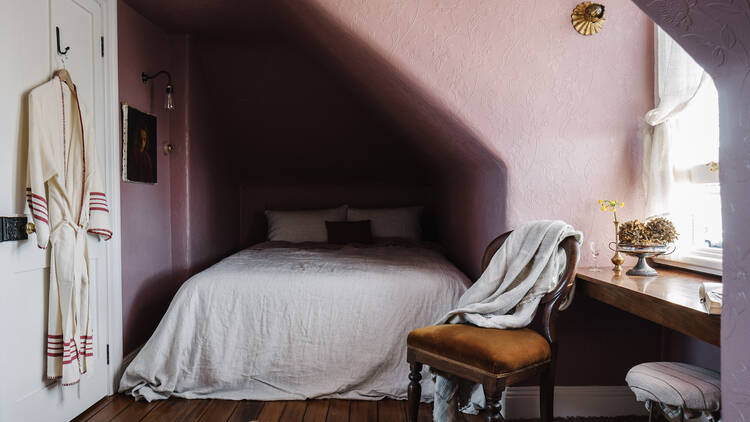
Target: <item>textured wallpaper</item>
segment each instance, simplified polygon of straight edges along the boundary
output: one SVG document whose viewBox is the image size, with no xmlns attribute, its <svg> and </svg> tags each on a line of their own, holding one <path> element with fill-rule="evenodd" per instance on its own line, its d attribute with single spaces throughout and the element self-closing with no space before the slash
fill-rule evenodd
<svg viewBox="0 0 750 422">
<path fill-rule="evenodd" d="M 522 221 L 543 218 L 564 219 L 583 231 L 588 240 L 595 240 L 603 251 L 613 236 L 611 217 L 596 209 L 596 199 L 615 198 L 626 201 L 627 207 L 621 212 L 622 218 L 641 218 L 642 207 L 640 123 L 644 114 L 653 106 L 653 56 L 652 23 L 630 0 L 617 0 L 606 3 L 608 20 L 603 31 L 594 37 L 580 36 L 570 26 L 570 14 L 576 1 L 563 2 L 474 0 L 468 8 L 466 1 L 416 1 L 380 0 L 361 2 L 342 0 L 310 0 L 367 44 L 424 90 L 439 107 L 447 109 L 472 131 L 485 149 L 503 163 L 507 170 L 506 227 L 510 228 Z M 583 265 L 591 263 L 589 254 L 583 254 Z M 604 251 L 599 262 L 603 264 L 608 254 Z"/>
</svg>

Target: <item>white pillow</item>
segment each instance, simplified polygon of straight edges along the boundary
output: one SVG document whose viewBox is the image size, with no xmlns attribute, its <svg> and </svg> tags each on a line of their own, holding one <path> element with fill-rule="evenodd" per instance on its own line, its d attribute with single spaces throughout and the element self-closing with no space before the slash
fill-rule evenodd
<svg viewBox="0 0 750 422">
<path fill-rule="evenodd" d="M 342 206 L 334 209 L 299 211 L 278 211 L 266 210 L 265 213 L 268 224 L 268 240 L 273 241 L 306 242 L 327 242 L 327 232 L 325 221 L 346 221 L 347 211 L 347 205 Z"/>
<path fill-rule="evenodd" d="M 373 237 L 380 238 L 401 238 L 415 240 L 420 240 L 421 236 L 421 216 L 423 207 L 419 206 L 412 207 L 393 208 L 373 209 L 362 209 L 348 208 L 347 219 L 351 221 L 371 220 L 371 228 Z"/>
</svg>

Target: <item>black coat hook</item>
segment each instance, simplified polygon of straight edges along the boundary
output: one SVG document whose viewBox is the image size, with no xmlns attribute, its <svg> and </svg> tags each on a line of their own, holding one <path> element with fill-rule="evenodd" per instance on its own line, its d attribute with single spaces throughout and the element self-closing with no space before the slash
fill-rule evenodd
<svg viewBox="0 0 750 422">
<path fill-rule="evenodd" d="M 57 51 L 58 55 L 66 55 L 70 49 L 70 47 L 66 46 L 64 50 L 61 50 L 60 41 L 60 32 L 59 27 L 56 26 L 57 49 Z"/>
</svg>

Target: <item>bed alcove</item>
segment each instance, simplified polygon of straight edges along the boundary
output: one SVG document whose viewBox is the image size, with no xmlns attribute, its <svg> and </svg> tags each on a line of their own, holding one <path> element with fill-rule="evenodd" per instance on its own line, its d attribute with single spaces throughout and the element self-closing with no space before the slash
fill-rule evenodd
<svg viewBox="0 0 750 422">
<path fill-rule="evenodd" d="M 171 272 L 147 278 L 149 262 L 123 274 L 125 337 L 125 353 L 143 343 L 153 331 L 176 289 L 190 276 L 233 252 L 266 239 L 265 209 L 308 209 L 334 207 L 345 203 L 354 207 L 378 207 L 424 205 L 423 227 L 425 239 L 439 243 L 453 262 L 468 274 L 475 277 L 485 244 L 498 232 L 505 230 L 504 165 L 490 154 L 455 117 L 433 107 L 416 112 L 402 108 L 399 121 L 387 107 L 370 99 L 370 92 L 301 32 L 288 27 L 262 24 L 248 33 L 235 34 L 218 31 L 176 34 L 149 21 L 134 8 L 120 2 L 120 81 L 139 71 L 133 60 L 148 68 L 168 65 L 176 83 L 176 109 L 169 114 L 159 109 L 161 90 L 130 81 L 121 83 L 121 99 L 159 116 L 160 143 L 173 142 L 177 149 L 168 156 L 159 156 L 160 182 L 155 188 L 169 187 L 169 243 L 149 232 L 154 244 L 143 246 L 143 234 L 124 230 L 125 249 L 140 252 L 137 256 L 124 253 L 124 269 L 143 264 L 145 251 L 167 245 L 171 251 Z M 124 202 L 137 203 L 142 211 L 156 205 L 148 186 L 123 185 Z M 147 55 L 134 44 L 147 41 L 144 37 L 156 38 L 160 47 L 170 52 L 166 64 L 163 55 Z M 404 125 L 413 118 L 420 121 L 416 127 Z M 265 16 L 274 16 L 273 10 L 260 9 Z M 148 11 L 148 5 L 135 4 Z"/>
<path fill-rule="evenodd" d="M 557 38 L 546 52 L 565 51 L 552 59 L 562 83 L 544 86 L 568 102 L 576 84 L 594 80 L 622 93 L 636 90 L 639 94 L 625 106 L 579 101 L 572 110 L 555 110 L 554 102 L 536 103 L 541 89 L 522 96 L 513 86 L 527 76 L 522 70 L 499 66 L 513 77 L 495 86 L 480 78 L 461 78 L 473 68 L 459 68 L 448 93 L 435 90 L 431 64 L 411 57 L 425 69 L 409 68 L 395 52 L 416 48 L 398 43 L 399 36 L 392 35 L 393 45 L 378 43 L 389 38 L 360 11 L 353 17 L 344 15 L 336 2 L 257 2 L 240 6 L 229 0 L 201 8 L 187 7 L 175 12 L 160 1 L 130 0 L 120 3 L 121 13 L 152 29 L 177 81 L 178 110 L 163 118 L 177 151 L 168 158 L 170 192 L 169 248 L 171 257 L 169 276 L 144 281 L 123 276 L 123 290 L 130 289 L 132 303 L 124 303 L 126 353 L 147 339 L 175 291 L 186 277 L 250 243 L 262 240 L 264 232 L 263 208 L 316 208 L 348 203 L 353 206 L 426 205 L 431 235 L 442 244 L 451 260 L 472 277 L 478 274 L 480 254 L 489 240 L 523 219 L 549 217 L 543 208 L 565 211 L 551 216 L 568 219 L 590 236 L 605 238 L 607 223 L 588 202 L 617 191 L 618 183 L 639 185 L 638 119 L 607 115 L 598 109 L 610 107 L 621 113 L 647 111 L 653 104 L 653 52 L 625 48 L 615 53 L 605 51 L 615 35 L 643 41 L 650 39 L 650 22 L 629 0 L 613 0 L 632 26 L 611 23 L 591 45 L 612 67 L 622 56 L 639 58 L 631 80 L 614 82 L 593 72 L 593 58 L 566 68 L 561 64 L 582 41 L 567 34 L 570 23 L 545 10 L 540 17 Z M 560 316 L 561 343 L 558 385 L 623 385 L 625 372 L 635 363 L 662 359 L 671 334 L 651 323 L 580 296 L 571 309 Z M 545 149 L 567 164 L 549 170 L 560 177 L 535 174 Z M 476 111 L 482 101 L 497 118 L 478 122 L 457 104 Z M 719 349 L 711 348 L 696 358 L 717 366 Z M 473 83 L 479 101 L 461 103 L 461 98 Z M 508 107 L 500 107 L 494 98 L 514 94 Z M 638 187 L 625 201 L 636 204 L 643 200 Z M 534 48 L 547 41 L 524 32 Z M 484 73 L 500 63 L 476 64 Z M 528 112 L 536 113 L 528 121 L 512 119 Z M 578 129 L 593 119 L 597 122 L 588 132 Z M 160 104 L 160 90 L 153 90 L 153 106 Z M 506 133 L 503 128 L 515 125 L 523 130 Z M 220 10 L 234 7 L 231 18 Z M 394 11 L 393 23 L 405 17 Z M 120 78 L 126 77 L 122 55 Z M 614 156 L 624 158 L 607 167 Z M 123 212 L 128 206 L 123 192 Z"/>
</svg>

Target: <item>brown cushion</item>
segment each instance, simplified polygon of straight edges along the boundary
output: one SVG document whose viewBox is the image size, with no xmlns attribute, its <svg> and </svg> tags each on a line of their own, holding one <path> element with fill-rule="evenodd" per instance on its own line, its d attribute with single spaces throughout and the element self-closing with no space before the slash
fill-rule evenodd
<svg viewBox="0 0 750 422">
<path fill-rule="evenodd" d="M 325 221 L 326 226 L 328 242 L 338 244 L 360 243 L 367 244 L 372 243 L 371 220 L 364 220 L 362 221 Z"/>
<path fill-rule="evenodd" d="M 551 356 L 551 349 L 546 339 L 536 332 L 530 329 L 511 329 L 503 330 L 477 327 L 472 325 L 460 324 L 447 324 L 421 328 L 413 331 L 408 335 L 407 342 L 409 348 L 420 350 L 451 359 L 483 370 L 493 374 L 499 374 L 509 372 L 548 361 Z"/>
</svg>

